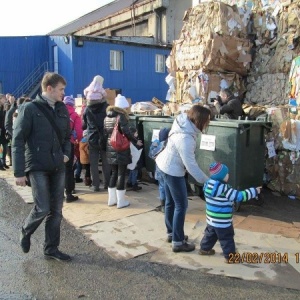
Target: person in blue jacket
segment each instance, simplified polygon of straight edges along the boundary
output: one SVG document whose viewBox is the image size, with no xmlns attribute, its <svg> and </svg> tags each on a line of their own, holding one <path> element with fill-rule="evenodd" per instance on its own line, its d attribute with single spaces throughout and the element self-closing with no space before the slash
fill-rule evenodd
<svg viewBox="0 0 300 300">
<path fill-rule="evenodd" d="M 241 191 L 233 189 L 227 182 L 229 178 L 229 170 L 227 166 L 219 162 L 215 162 L 211 164 L 209 169 L 210 173 L 210 179 L 204 184 L 204 192 L 206 203 L 206 215 L 207 225 L 202 239 L 200 243 L 199 255 L 214 255 L 215 251 L 213 248 L 217 241 L 219 240 L 225 259 L 225 262 L 235 262 L 234 256 L 236 252 L 236 249 L 234 239 L 234 230 L 232 222 L 233 205 L 235 201 L 238 202 L 244 202 L 257 197 L 261 190 L 261 187 L 252 187 Z"/>
</svg>

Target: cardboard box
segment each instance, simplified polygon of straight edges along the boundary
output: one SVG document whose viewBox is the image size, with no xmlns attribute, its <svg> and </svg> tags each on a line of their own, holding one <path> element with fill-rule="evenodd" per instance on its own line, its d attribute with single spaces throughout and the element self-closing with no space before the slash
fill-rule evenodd
<svg viewBox="0 0 300 300">
<path fill-rule="evenodd" d="M 107 89 L 105 89 L 105 90 L 107 94 L 106 98 L 109 105 L 114 105 L 114 102 L 117 95 L 115 90 Z"/>
</svg>

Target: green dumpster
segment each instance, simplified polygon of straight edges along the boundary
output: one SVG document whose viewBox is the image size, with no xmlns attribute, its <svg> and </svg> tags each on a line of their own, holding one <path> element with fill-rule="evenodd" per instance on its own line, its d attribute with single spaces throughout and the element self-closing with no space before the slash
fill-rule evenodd
<svg viewBox="0 0 300 300">
<path fill-rule="evenodd" d="M 207 174 L 211 163 L 215 161 L 223 163 L 228 166 L 230 174 L 228 183 L 232 185 L 236 189 L 244 189 L 250 187 L 262 186 L 263 182 L 265 157 L 265 134 L 271 127 L 271 123 L 260 121 L 238 120 L 218 120 L 210 122 L 208 130 L 206 134 L 199 135 L 197 140 L 196 155 L 197 162 L 201 169 Z M 189 182 L 196 184 L 195 180 L 189 175 Z"/>
<path fill-rule="evenodd" d="M 150 146 L 152 142 L 153 135 L 157 134 L 159 130 L 165 127 L 170 129 L 173 123 L 174 119 L 173 117 L 165 116 L 152 116 L 150 117 L 140 117 L 139 120 L 142 124 L 143 126 L 144 150 L 145 166 L 148 172 L 155 172 L 155 162 L 148 156 L 149 152 Z"/>
</svg>

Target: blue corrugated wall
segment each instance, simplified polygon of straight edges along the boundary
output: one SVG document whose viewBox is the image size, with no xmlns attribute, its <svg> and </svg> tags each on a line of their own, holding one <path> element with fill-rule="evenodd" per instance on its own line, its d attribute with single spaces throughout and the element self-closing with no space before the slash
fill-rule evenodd
<svg viewBox="0 0 300 300">
<path fill-rule="evenodd" d="M 84 41 L 84 47 L 79 47 L 75 46 L 75 41 L 70 40 L 70 44 L 65 44 L 62 37 L 51 37 L 50 52 L 54 44 L 58 45 L 58 49 L 59 72 L 67 79 L 68 83 L 66 90 L 66 94 L 72 94 L 75 98 L 77 94 L 82 94 L 85 87 L 88 86 L 94 76 L 99 74 L 104 77 L 104 88 L 121 89 L 123 95 L 132 99 L 132 103 L 139 101 L 148 101 L 155 97 L 164 101 L 168 87 L 165 81 L 166 73 L 155 73 L 155 55 L 160 54 L 168 56 L 170 52 L 170 49 L 155 48 L 106 42 Z M 123 51 L 124 57 L 124 69 L 121 71 L 114 71 L 110 70 L 110 50 Z"/>
<path fill-rule="evenodd" d="M 1 55 L 0 60 L 0 81 L 2 84 L 2 93 L 12 93 L 17 88 L 36 67 L 49 60 L 48 41 L 48 37 L 44 36 L 29 37 L 0 37 L 0 51 Z"/>
<path fill-rule="evenodd" d="M 139 101 L 148 101 L 155 97 L 164 101 L 168 87 L 165 81 L 166 73 L 155 73 L 155 58 L 156 54 L 169 55 L 170 49 L 159 48 L 121 43 L 117 43 L 93 41 L 84 41 L 84 47 L 77 47 L 71 37 L 69 45 L 65 43 L 63 37 L 34 36 L 36 37 L 0 37 L 0 80 L 3 93 L 12 93 L 34 69 L 45 61 L 49 62 L 50 71 L 54 71 L 54 48 L 57 48 L 57 60 L 58 72 L 65 77 L 67 81 L 66 94 L 76 96 L 83 93 L 84 88 L 88 86 L 94 76 L 99 74 L 104 77 L 104 88 L 121 89 L 123 95 L 132 99 L 132 103 Z M 121 71 L 114 71 L 110 70 L 110 50 L 123 51 L 124 59 L 124 69 Z"/>
</svg>

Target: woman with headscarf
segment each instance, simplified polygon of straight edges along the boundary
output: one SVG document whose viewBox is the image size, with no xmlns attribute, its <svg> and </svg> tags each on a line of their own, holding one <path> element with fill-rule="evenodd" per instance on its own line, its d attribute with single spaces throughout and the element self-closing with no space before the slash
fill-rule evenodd
<svg viewBox="0 0 300 300">
<path fill-rule="evenodd" d="M 104 189 L 107 189 L 110 176 L 111 169 L 107 162 L 105 144 L 106 143 L 103 129 L 104 123 L 104 119 L 106 116 L 106 109 L 108 106 L 106 99 L 106 92 L 103 87 L 104 77 L 98 75 L 93 78 L 93 80 L 87 88 L 85 88 L 84 93 L 87 101 L 87 105 L 84 111 L 83 116 L 83 130 L 87 129 L 87 138 L 89 147 L 90 169 L 91 173 L 93 190 L 96 192 L 100 191 L 99 164 L 99 159 L 101 156 L 102 165 L 103 179 Z"/>
</svg>

